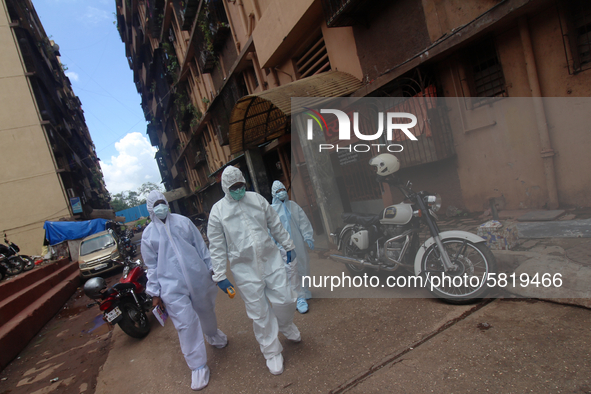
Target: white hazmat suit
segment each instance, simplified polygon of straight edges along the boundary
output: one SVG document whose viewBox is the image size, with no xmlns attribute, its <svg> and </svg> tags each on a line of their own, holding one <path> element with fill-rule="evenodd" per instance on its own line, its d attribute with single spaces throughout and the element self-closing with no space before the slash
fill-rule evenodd
<svg viewBox="0 0 591 394">
<path fill-rule="evenodd" d="M 281 223 L 279 218 L 268 202 L 259 193 L 247 192 L 238 202 L 232 198 L 229 191 L 230 186 L 245 181 L 241 172 L 237 167 L 227 166 L 222 175 L 222 186 L 225 196 L 212 207 L 208 224 L 208 234 L 212 264 L 214 272 L 213 280 L 218 283 L 226 278 L 226 268 L 228 260 L 236 283 L 238 292 L 245 303 L 247 314 L 253 321 L 254 333 L 271 372 L 279 375 L 283 370 L 282 346 L 277 338 L 279 330 L 289 339 L 298 343 L 301 339 L 299 331 L 293 322 L 296 296 L 288 285 L 284 262 L 278 248 L 269 235 L 269 231 L 274 238 L 287 251 L 294 249 L 293 243 Z"/>
<path fill-rule="evenodd" d="M 205 371 L 207 359 L 204 337 L 212 345 L 222 349 L 227 343 L 227 337 L 217 326 L 217 320 L 214 309 L 215 300 L 218 290 L 212 278 L 212 270 L 209 252 L 198 230 L 189 219 L 181 215 L 168 213 L 165 223 L 154 214 L 154 203 L 159 200 L 166 200 L 163 194 L 157 191 L 151 191 L 147 198 L 147 208 L 152 221 L 143 232 L 141 244 L 142 257 L 148 269 L 146 291 L 151 296 L 161 298 L 178 333 L 181 349 L 189 367 L 193 372 L 193 383 L 195 383 L 195 372 L 201 370 L 201 380 L 209 380 L 209 369 Z"/>
<path fill-rule="evenodd" d="M 273 203 L 272 206 L 278 214 L 282 224 L 289 233 L 294 243 L 297 257 L 297 271 L 300 277 L 298 282 L 301 281 L 301 277 L 310 275 L 310 259 L 305 246 L 305 241 L 313 240 L 313 228 L 307 216 L 301 207 L 296 203 L 286 198 L 283 202 L 278 198 L 277 194 L 280 189 L 285 189 L 285 186 L 279 181 L 274 181 L 272 188 Z M 299 282 L 298 291 L 298 298 L 308 299 L 312 296 L 307 284 L 304 288 Z"/>
</svg>

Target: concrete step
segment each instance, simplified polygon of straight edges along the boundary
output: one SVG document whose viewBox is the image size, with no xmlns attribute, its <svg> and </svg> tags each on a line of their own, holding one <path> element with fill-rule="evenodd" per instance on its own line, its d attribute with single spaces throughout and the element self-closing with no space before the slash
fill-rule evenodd
<svg viewBox="0 0 591 394">
<path fill-rule="evenodd" d="M 69 276 L 70 274 L 79 270 L 77 264 L 69 264 L 64 264 L 56 265 L 57 269 L 52 272 L 42 272 L 47 274 L 47 276 L 42 276 L 36 281 L 5 298 L 0 300 L 0 325 L 9 321 L 19 313 Z M 20 284 L 25 285 L 30 281 L 20 281 Z"/>
<path fill-rule="evenodd" d="M 42 294 L 19 313 L 7 322 L 1 320 L 0 333 L 0 370 L 4 369 L 26 346 L 31 340 L 50 319 L 55 315 L 74 292 L 80 283 L 80 279 L 77 262 L 70 262 L 60 273 L 65 274 L 70 273 L 48 291 Z"/>
<path fill-rule="evenodd" d="M 3 280 L 0 284 L 0 300 L 3 300 L 9 297 L 13 294 L 48 276 L 52 273 L 60 269 L 71 261 L 68 257 L 54 262 L 35 268 L 27 272 L 19 274 L 17 277 Z"/>
</svg>

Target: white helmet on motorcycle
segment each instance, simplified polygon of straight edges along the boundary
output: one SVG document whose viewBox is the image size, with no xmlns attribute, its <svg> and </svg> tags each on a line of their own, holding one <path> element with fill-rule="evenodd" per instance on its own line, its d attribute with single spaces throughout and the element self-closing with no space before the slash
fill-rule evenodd
<svg viewBox="0 0 591 394">
<path fill-rule="evenodd" d="M 390 175 L 396 172 L 400 169 L 400 163 L 398 159 L 392 154 L 385 153 L 374 157 L 369 161 L 369 165 L 376 167 L 376 173 L 381 176 L 385 176 Z"/>
<path fill-rule="evenodd" d="M 90 278 L 84 285 L 83 288 L 84 293 L 90 298 L 95 299 L 101 298 L 102 292 L 106 290 L 107 286 L 104 278 L 100 277 Z"/>
</svg>

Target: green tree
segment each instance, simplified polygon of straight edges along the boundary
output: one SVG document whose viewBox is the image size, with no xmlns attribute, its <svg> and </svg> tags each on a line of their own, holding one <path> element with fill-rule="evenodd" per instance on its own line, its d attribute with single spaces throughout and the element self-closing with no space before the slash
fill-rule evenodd
<svg viewBox="0 0 591 394">
<path fill-rule="evenodd" d="M 110 203 L 114 211 L 117 212 L 130 208 L 126 200 L 125 192 L 123 192 L 112 195 Z"/>
<path fill-rule="evenodd" d="M 140 195 L 138 192 L 134 191 L 128 191 L 126 200 L 127 204 L 131 207 L 135 207 L 141 205 L 146 202 L 144 201 L 146 200 L 140 200 Z"/>
<path fill-rule="evenodd" d="M 127 190 L 113 195 L 110 202 L 113 209 L 116 212 L 141 205 L 146 203 L 146 198 L 150 191 L 155 190 L 162 192 L 164 191 L 161 185 L 150 182 L 146 182 L 136 191 L 131 191 Z"/>
<path fill-rule="evenodd" d="M 157 190 L 161 192 L 165 192 L 164 191 L 161 185 L 151 182 L 144 182 L 146 183 L 142 184 L 138 190 L 138 194 L 145 199 L 149 193 L 153 190 Z"/>
</svg>

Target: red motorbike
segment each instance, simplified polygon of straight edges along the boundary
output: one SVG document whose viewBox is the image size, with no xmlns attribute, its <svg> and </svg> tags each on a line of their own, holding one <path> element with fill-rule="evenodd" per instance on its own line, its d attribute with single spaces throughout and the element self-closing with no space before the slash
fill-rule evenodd
<svg viewBox="0 0 591 394">
<path fill-rule="evenodd" d="M 117 324 L 129 336 L 140 339 L 145 337 L 150 331 L 150 324 L 146 314 L 152 308 L 152 297 L 145 293 L 145 288 L 147 281 L 146 271 L 139 260 L 133 261 L 127 257 L 123 263 L 124 267 L 123 275 L 120 281 L 108 289 L 104 279 L 100 277 L 91 278 L 85 283 L 83 289 L 86 295 L 95 301 L 92 305 L 97 304 L 103 313 L 103 319 L 112 325 Z"/>
</svg>

